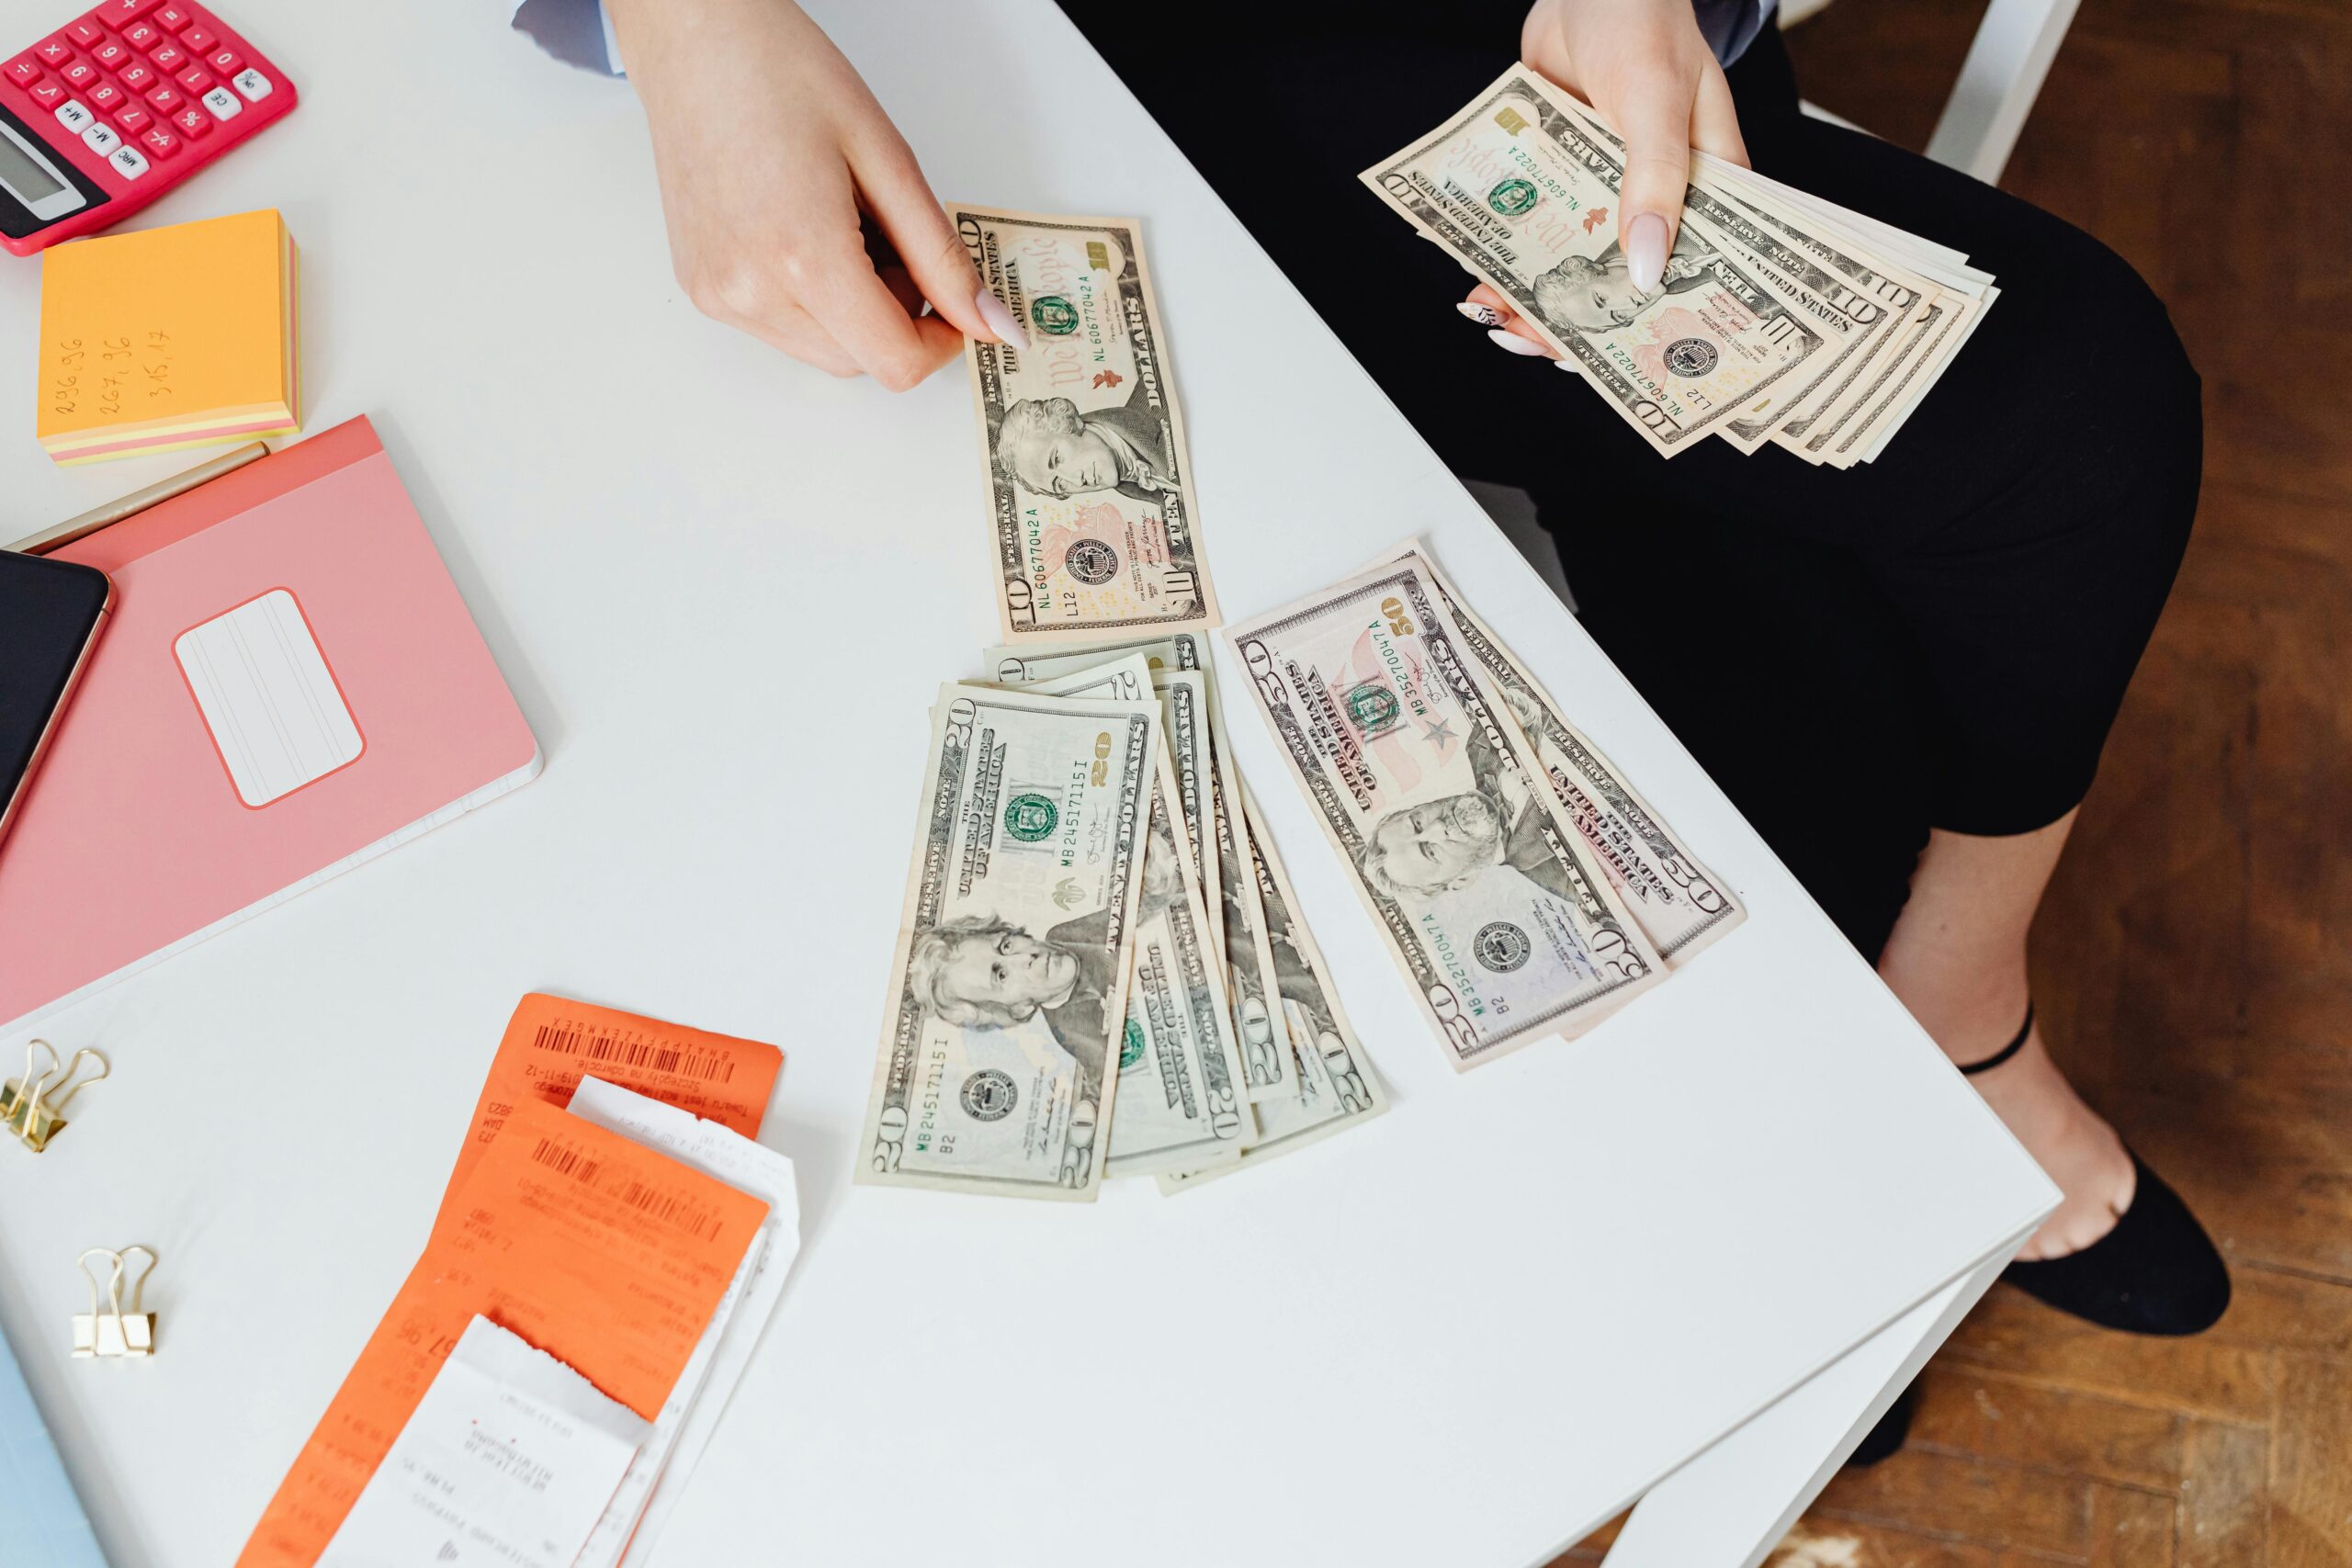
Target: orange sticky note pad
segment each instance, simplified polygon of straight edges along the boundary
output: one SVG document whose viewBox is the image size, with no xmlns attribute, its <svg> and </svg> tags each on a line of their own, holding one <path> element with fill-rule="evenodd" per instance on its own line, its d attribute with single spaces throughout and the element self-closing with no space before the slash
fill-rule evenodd
<svg viewBox="0 0 2352 1568">
<path fill-rule="evenodd" d="M 305 1568 L 316 1562 L 474 1314 L 483 1315 L 577 1371 L 603 1392 L 649 1420 L 658 1416 L 765 1216 L 768 1205 L 695 1169 L 534 1098 L 526 1098 L 505 1117 L 503 1134 L 482 1152 L 431 1241 L 279 1488 L 238 1560 L 240 1568 Z"/>
<path fill-rule="evenodd" d="M 536 1100 L 559 1108 L 567 1107 L 582 1077 L 588 1075 L 690 1112 L 755 1139 L 783 1063 L 783 1053 L 773 1044 L 674 1025 L 662 1021 L 541 993 L 530 993 L 518 1005 L 496 1050 L 435 1225 L 446 1224 L 469 1173 L 519 1105 Z"/>
<path fill-rule="evenodd" d="M 279 213 L 264 211 L 83 240 L 43 252 L 37 434 L 52 458 L 62 465 L 296 432 L 300 422 L 298 254 Z"/>
</svg>

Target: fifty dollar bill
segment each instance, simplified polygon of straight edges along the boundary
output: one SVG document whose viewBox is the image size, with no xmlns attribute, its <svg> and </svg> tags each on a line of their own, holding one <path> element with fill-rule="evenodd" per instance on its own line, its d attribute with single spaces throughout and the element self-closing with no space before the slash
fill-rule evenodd
<svg viewBox="0 0 2352 1568">
<path fill-rule="evenodd" d="M 1416 565 L 1427 578 L 1459 634 L 1463 648 L 1488 675 L 1530 741 L 1570 823 L 1581 835 L 1618 898 L 1669 967 L 1684 961 L 1745 919 L 1745 911 L 1727 886 L 1707 870 L 1607 758 L 1563 716 L 1560 706 L 1498 639 L 1428 555 L 1411 544 L 1386 557 L 1386 563 Z"/>
<path fill-rule="evenodd" d="M 1249 677 L 1249 692 L 1318 815 L 1459 1070 L 1550 1034 L 1575 1034 L 1665 975 L 1658 953 L 1595 870 L 1499 693 L 1465 648 L 1437 589 L 1410 563 L 1351 579 L 1227 634 Z"/>
</svg>

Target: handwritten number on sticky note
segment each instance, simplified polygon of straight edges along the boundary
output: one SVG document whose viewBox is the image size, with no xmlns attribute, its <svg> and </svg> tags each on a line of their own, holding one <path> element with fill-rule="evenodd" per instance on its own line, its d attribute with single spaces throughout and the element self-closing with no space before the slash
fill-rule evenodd
<svg viewBox="0 0 2352 1568">
<path fill-rule="evenodd" d="M 58 359 L 59 371 L 55 379 L 52 397 L 54 412 L 61 415 L 71 415 L 78 410 L 77 391 L 80 377 L 74 372 L 86 355 L 82 338 L 60 339 Z"/>
</svg>

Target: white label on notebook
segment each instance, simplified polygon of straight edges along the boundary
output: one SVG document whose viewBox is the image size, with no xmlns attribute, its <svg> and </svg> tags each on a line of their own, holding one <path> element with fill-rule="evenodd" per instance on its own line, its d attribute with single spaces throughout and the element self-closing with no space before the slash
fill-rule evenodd
<svg viewBox="0 0 2352 1568">
<path fill-rule="evenodd" d="M 248 807 L 263 807 L 349 763 L 361 754 L 365 744 L 292 593 L 278 588 L 182 634 L 174 649 L 193 694 L 241 797 Z"/>
</svg>

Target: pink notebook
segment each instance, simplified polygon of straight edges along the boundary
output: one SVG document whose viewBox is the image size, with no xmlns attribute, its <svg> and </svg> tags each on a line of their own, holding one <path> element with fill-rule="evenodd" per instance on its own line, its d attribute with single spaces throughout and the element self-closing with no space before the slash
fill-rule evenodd
<svg viewBox="0 0 2352 1568">
<path fill-rule="evenodd" d="M 0 1023 L 8 1032 L 530 781 L 543 765 L 537 743 L 371 426 L 363 417 L 334 428 L 53 553 L 108 571 L 118 587 L 114 615 L 0 854 Z"/>
</svg>

